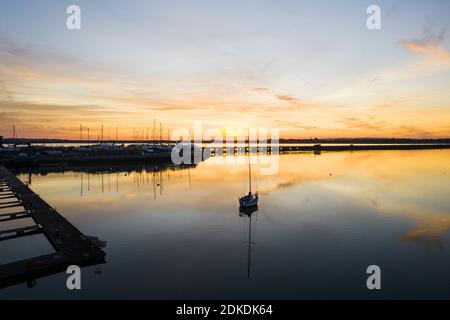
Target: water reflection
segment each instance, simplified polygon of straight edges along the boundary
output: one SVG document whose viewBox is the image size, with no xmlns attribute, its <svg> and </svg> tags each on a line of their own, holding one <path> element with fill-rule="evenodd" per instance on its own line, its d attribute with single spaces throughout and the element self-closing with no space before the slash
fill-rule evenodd
<svg viewBox="0 0 450 320">
<path fill-rule="evenodd" d="M 94 278 L 94 267 L 86 276 L 89 289 L 84 290 L 85 297 L 122 298 L 426 298 L 450 298 L 448 287 L 450 262 L 448 251 L 450 243 L 450 199 L 449 150 L 414 151 L 324 152 L 320 154 L 280 155 L 280 171 L 274 176 L 260 176 L 258 165 L 252 168 L 254 189 L 261 195 L 256 213 L 239 215 L 238 196 L 248 193 L 248 168 L 245 161 L 240 164 L 210 165 L 208 160 L 193 167 L 68 168 L 57 172 L 19 172 L 20 179 L 32 183 L 32 188 L 86 234 L 91 234 L 109 242 L 106 248 L 108 263 L 102 266 L 102 277 Z M 381 265 L 384 291 L 376 297 L 365 288 L 365 268 L 372 264 Z M 56 289 L 64 279 L 63 275 L 40 280 L 39 293 L 46 297 L 67 297 L 67 291 Z M 6 293 L 11 297 L 33 297 L 38 294 L 11 287 Z M 9 247 L 0 247 L 0 258 L 13 253 Z"/>
<path fill-rule="evenodd" d="M 247 267 L 247 277 L 250 278 L 251 256 L 251 249 L 254 244 L 255 246 L 255 242 L 253 237 L 252 239 L 252 218 L 253 214 L 257 215 L 258 207 L 259 206 L 255 206 L 251 207 L 240 207 L 239 210 L 239 216 L 248 218 L 248 227 L 249 225 L 248 234 L 248 251 L 247 262 L 248 260 Z M 257 224 L 257 218 L 256 220 L 255 224 L 256 222 Z"/>
<path fill-rule="evenodd" d="M 157 195 L 162 196 L 164 188 L 164 178 L 169 182 L 171 173 L 187 170 L 187 181 L 190 188 L 192 187 L 190 175 L 190 169 L 196 167 L 196 164 L 188 165 L 157 164 L 151 165 L 104 166 L 97 166 L 93 167 L 79 166 L 62 167 L 54 166 L 42 168 L 30 167 L 28 168 L 24 167 L 13 170 L 16 174 L 20 175 L 23 181 L 30 186 L 32 185 L 33 176 L 39 177 L 57 173 L 62 175 L 73 174 L 74 179 L 79 179 L 79 194 L 82 198 L 93 191 L 94 193 L 101 189 L 101 193 L 110 193 L 112 192 L 119 193 L 120 185 L 120 181 L 127 177 L 132 177 L 134 184 L 138 187 L 145 185 L 151 185 L 153 189 L 153 198 L 156 199 Z"/>
</svg>

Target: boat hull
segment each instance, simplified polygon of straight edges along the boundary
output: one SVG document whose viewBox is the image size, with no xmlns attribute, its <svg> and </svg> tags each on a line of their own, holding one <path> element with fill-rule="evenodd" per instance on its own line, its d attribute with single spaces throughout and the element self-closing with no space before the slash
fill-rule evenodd
<svg viewBox="0 0 450 320">
<path fill-rule="evenodd" d="M 258 195 L 256 194 L 254 195 L 248 195 L 244 196 L 239 199 L 240 207 L 243 208 L 249 208 L 254 207 L 258 205 Z"/>
</svg>

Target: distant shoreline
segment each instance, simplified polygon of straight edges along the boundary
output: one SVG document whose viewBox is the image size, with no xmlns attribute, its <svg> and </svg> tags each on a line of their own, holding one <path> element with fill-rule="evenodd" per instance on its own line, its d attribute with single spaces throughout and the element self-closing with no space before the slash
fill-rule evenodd
<svg viewBox="0 0 450 320">
<path fill-rule="evenodd" d="M 51 166 L 64 167 L 71 164 L 110 164 L 114 163 L 118 164 L 147 163 L 162 163 L 171 161 L 171 152 L 156 152 L 158 153 L 128 155 L 124 154 L 97 154 L 93 155 L 85 154 L 78 154 L 67 156 L 63 154 L 56 156 L 42 156 L 36 160 L 31 157 L 22 157 L 19 155 L 14 155 L 0 154 L 0 164 L 7 166 Z M 355 145 L 351 144 L 335 145 L 323 145 L 319 144 L 309 145 L 291 145 L 280 146 L 275 149 L 267 145 L 267 149 L 259 147 L 251 147 L 250 153 L 278 154 L 303 153 L 313 153 L 318 155 L 324 152 L 362 151 L 411 150 L 427 150 L 450 149 L 450 144 L 420 144 L 375 144 Z M 222 149 L 222 155 L 233 155 L 248 154 L 248 147 L 233 147 L 229 148 L 213 147 L 208 146 L 204 149 L 209 149 L 211 157 L 217 155 L 218 150 Z M 59 150 L 71 149 L 71 147 L 41 147 L 40 151 L 44 153 L 46 149 Z"/>
<path fill-rule="evenodd" d="M 387 145 L 392 144 L 450 144 L 450 138 L 428 139 L 402 138 L 326 138 L 322 139 L 316 138 L 311 139 L 279 139 L 279 144 L 383 144 Z M 57 139 L 42 139 L 20 138 L 15 139 L 9 138 L 3 138 L 3 143 L 6 144 L 82 144 L 109 143 L 127 144 L 132 143 L 172 143 L 175 141 L 163 140 L 132 140 L 128 139 L 120 140 L 97 140 Z M 212 142 L 210 141 L 203 141 L 204 144 Z M 267 142 L 270 143 L 270 138 Z"/>
</svg>

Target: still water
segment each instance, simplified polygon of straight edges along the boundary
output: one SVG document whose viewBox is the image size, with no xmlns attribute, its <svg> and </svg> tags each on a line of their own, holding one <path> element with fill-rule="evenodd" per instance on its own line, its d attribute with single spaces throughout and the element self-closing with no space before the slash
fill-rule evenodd
<svg viewBox="0 0 450 320">
<path fill-rule="evenodd" d="M 82 268 L 82 290 L 66 290 L 66 273 L 61 273 L 40 279 L 32 289 L 22 283 L 0 291 L 1 298 L 255 298 L 450 298 L 450 150 L 424 150 L 420 151 L 388 151 L 332 152 L 315 155 L 308 153 L 279 156 L 279 171 L 276 175 L 262 176 L 257 164 L 253 168 L 253 185 L 260 193 L 259 210 L 249 218 L 238 214 L 238 197 L 248 192 L 248 168 L 246 164 L 212 164 L 213 157 L 189 169 L 142 167 L 124 170 L 81 170 L 40 174 L 19 174 L 21 181 L 31 180 L 31 188 L 53 206 L 82 232 L 107 242 L 105 248 L 107 264 Z M 0 242 L 0 264 L 50 252 L 52 248 L 41 235 Z M 370 292 L 366 287 L 366 267 L 373 264 L 380 265 L 382 290 Z"/>
</svg>

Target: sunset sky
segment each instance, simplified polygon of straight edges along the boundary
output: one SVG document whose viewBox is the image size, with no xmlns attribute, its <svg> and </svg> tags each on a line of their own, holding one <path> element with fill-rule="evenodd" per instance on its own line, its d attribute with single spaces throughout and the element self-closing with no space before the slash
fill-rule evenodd
<svg viewBox="0 0 450 320">
<path fill-rule="evenodd" d="M 236 128 L 259 127 L 280 129 L 280 135 L 285 138 L 336 137 L 450 137 L 450 1 L 371 0 L 337 1 L 212 1 L 105 1 L 30 1 L 0 1 L 0 134 L 10 138 L 13 123 L 17 129 L 19 137 L 78 138 L 80 124 L 96 136 L 102 123 L 107 131 L 118 129 L 120 138 L 130 138 L 134 128 L 151 128 L 155 119 L 171 130 L 190 126 L 194 120 L 202 120 L 205 126 L 233 132 Z M 366 7 L 374 3 L 381 7 L 381 30 L 371 31 L 366 28 Z M 66 29 L 66 7 L 74 3 L 81 7 L 81 30 Z"/>
</svg>

